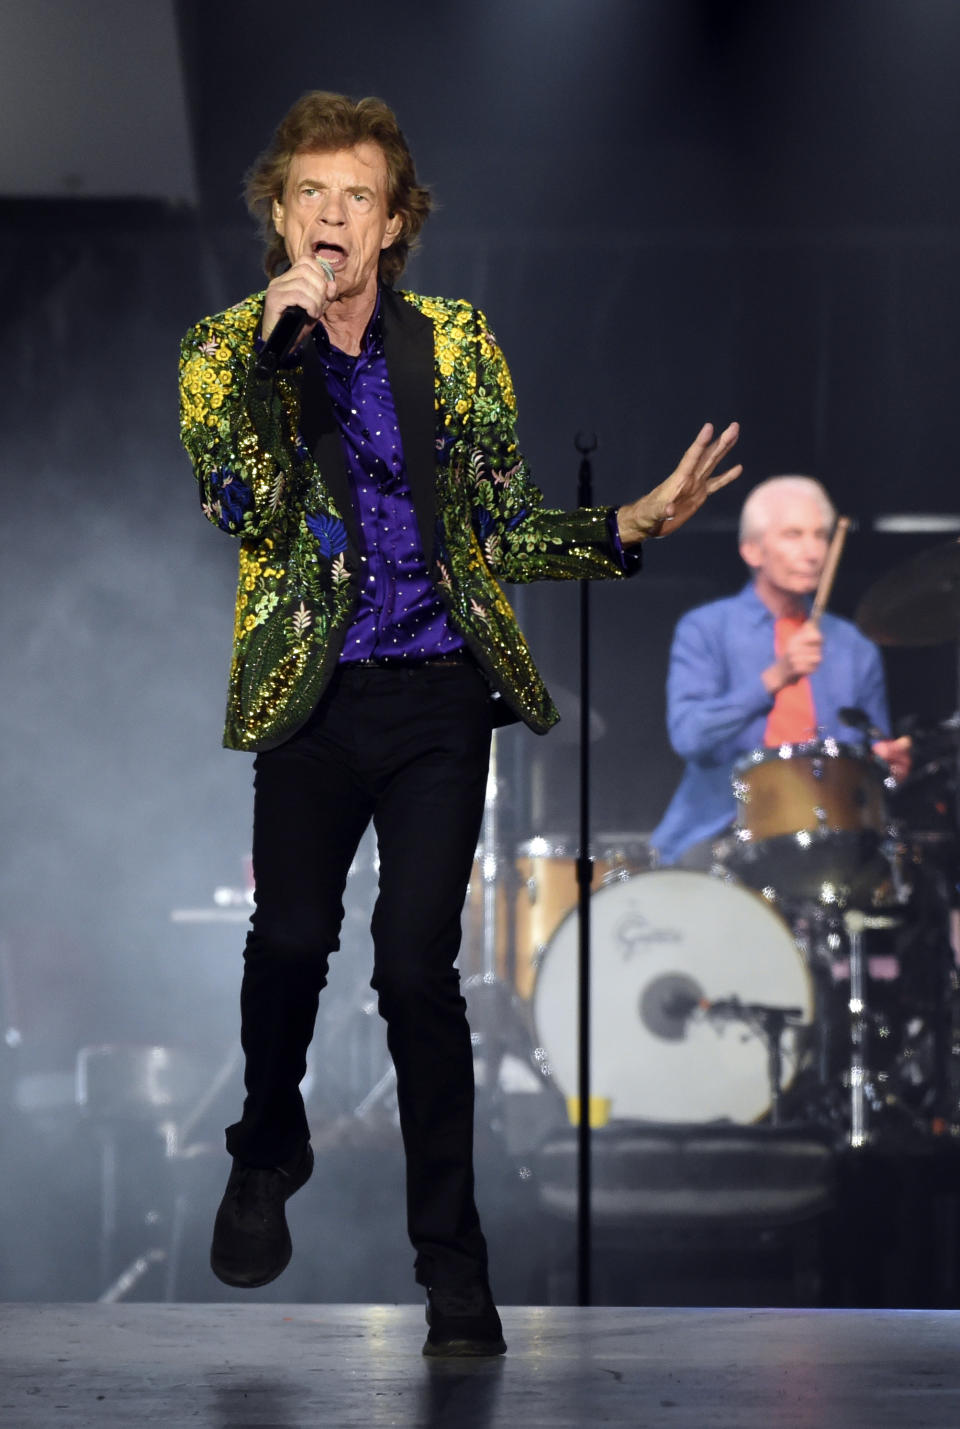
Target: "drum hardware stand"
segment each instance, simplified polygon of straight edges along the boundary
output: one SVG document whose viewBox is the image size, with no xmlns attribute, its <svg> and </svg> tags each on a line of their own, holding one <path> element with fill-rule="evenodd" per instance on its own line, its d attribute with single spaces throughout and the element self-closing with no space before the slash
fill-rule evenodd
<svg viewBox="0 0 960 1429">
<path fill-rule="evenodd" d="M 379 1103 L 385 1100 L 387 1095 L 395 1088 L 396 1080 L 396 1073 L 392 1062 L 381 1077 L 358 1104 L 354 1108 L 351 1114 L 356 1118 L 362 1118 Z"/>
<path fill-rule="evenodd" d="M 868 1101 L 871 1084 L 866 1058 L 871 1015 L 868 1008 L 866 964 L 862 933 L 870 924 L 865 913 L 840 906 L 829 907 L 807 901 L 794 910 L 792 917 L 793 928 L 804 930 L 798 937 L 814 981 L 816 1002 L 815 1013 L 817 1082 L 806 1108 L 807 1119 L 842 1127 L 841 1145 L 859 1149 L 869 1144 Z M 832 968 L 845 951 L 849 968 L 849 984 L 841 1033 L 835 1028 L 834 1019 L 840 1013 Z"/>
<path fill-rule="evenodd" d="M 115 1131 L 107 1124 L 98 1127 L 101 1150 L 101 1211 L 99 1252 L 100 1282 L 106 1286 L 98 1297 L 98 1303 L 118 1303 L 131 1292 L 155 1265 L 166 1264 L 164 1300 L 169 1303 L 174 1301 L 183 1230 L 187 1209 L 187 1198 L 181 1193 L 175 1195 L 167 1247 L 153 1246 L 140 1252 L 107 1284 L 117 1232 L 117 1214 L 118 1149 Z M 187 1139 L 242 1064 L 243 1055 L 239 1040 L 231 1048 L 213 1075 L 208 1086 L 180 1122 L 165 1120 L 155 1127 L 164 1141 L 164 1160 L 173 1161 L 190 1155 Z M 147 1212 L 146 1225 L 155 1225 L 163 1219 L 155 1212 Z"/>
<path fill-rule="evenodd" d="M 768 1058 L 768 1073 L 771 1095 L 770 1123 L 775 1127 L 782 1125 L 782 1035 L 787 1025 L 799 1025 L 802 1021 L 802 1009 L 796 1008 L 781 1009 L 769 1007 L 761 1008 L 752 1008 L 767 1040 Z"/>
<path fill-rule="evenodd" d="M 848 1123 L 843 1139 L 851 1151 L 860 1152 L 877 1141 L 878 1128 L 871 1124 L 877 1115 L 897 1114 L 901 1125 L 913 1135 L 931 1130 L 931 1125 L 904 1101 L 895 1083 L 885 1090 L 882 1084 L 890 1079 L 890 1071 L 871 1072 L 868 1056 L 871 1029 L 877 1027 L 881 1037 L 885 1036 L 884 1019 L 870 1008 L 865 936 L 872 927 L 888 926 L 890 920 L 880 915 L 871 915 L 860 909 L 846 909 L 843 914 L 843 926 L 849 969 L 848 1014 L 849 1062 L 843 1074 L 843 1081 L 847 1088 L 846 1108 Z M 938 1087 L 934 1088 L 937 1101 L 942 1097 Z M 939 1083 L 938 1072 L 934 1068 L 934 1082 Z M 934 1028 L 935 1044 L 938 1040 L 938 1031 Z"/>
<path fill-rule="evenodd" d="M 841 909 L 829 911 L 821 905 L 811 905 L 807 911 L 807 923 L 810 933 L 806 949 L 815 991 L 816 1062 L 818 1084 L 822 1094 L 835 1086 L 839 1040 L 845 1046 L 849 1028 L 844 1026 L 842 1040 L 836 1027 L 835 1013 L 837 998 L 832 965 L 842 954 L 846 939 Z M 826 1112 L 832 1118 L 839 1113 L 835 1106 Z"/>
<path fill-rule="evenodd" d="M 481 969 L 461 978 L 464 994 L 482 989 L 484 995 L 468 1005 L 473 1049 L 483 1048 L 485 1075 L 482 1100 L 490 1122 L 496 1122 L 502 1100 L 500 1069 L 507 1047 L 506 1027 L 511 1023 L 510 993 L 515 984 L 516 946 L 513 912 L 516 893 L 516 869 L 512 860 L 500 856 L 503 843 L 503 809 L 498 731 L 493 730 L 478 857 L 481 879 Z M 361 1115 L 395 1082 L 392 1066 L 358 1107 L 355 1114 Z M 498 973 L 498 947 L 501 931 L 504 936 L 504 979 Z M 498 917 L 498 893 L 506 902 L 506 915 L 501 922 Z M 532 1046 L 523 1048 L 525 1059 L 536 1067 Z"/>
<path fill-rule="evenodd" d="M 154 1265 L 165 1263 L 168 1258 L 167 1251 L 159 1247 L 155 1247 L 135 1258 L 129 1265 L 98 1297 L 97 1303 L 104 1304 L 119 1303 L 139 1283 Z M 165 1299 L 170 1303 L 173 1298 L 172 1294 L 166 1294 Z"/>
<path fill-rule="evenodd" d="M 591 1240 L 590 1009 L 590 905 L 593 869 L 590 848 L 590 606 L 589 580 L 579 581 L 580 639 L 579 843 L 577 863 L 579 947 L 578 1013 L 579 1072 L 577 1270 L 578 1304 L 588 1306 L 591 1302 Z M 574 444 L 581 457 L 578 474 L 578 506 L 592 507 L 593 493 L 591 454 L 598 446 L 596 433 L 577 432 Z"/>
<path fill-rule="evenodd" d="M 165 1265 L 163 1298 L 168 1304 L 176 1299 L 176 1282 L 180 1267 L 184 1229 L 189 1208 L 189 1196 L 181 1191 L 174 1196 L 172 1217 L 166 1246 L 152 1246 L 136 1255 L 98 1296 L 98 1303 L 116 1303 L 124 1299 L 156 1265 Z M 190 1156 L 189 1136 L 210 1110 L 217 1098 L 242 1066 L 243 1052 L 238 1040 L 230 1049 L 199 1098 L 179 1123 L 165 1122 L 158 1127 L 163 1136 L 166 1160 L 181 1160 Z M 117 1204 L 116 1192 L 117 1154 L 115 1138 L 109 1130 L 102 1135 L 101 1182 L 100 1281 L 104 1284 L 109 1273 L 110 1258 L 116 1236 Z M 396 1075 L 393 1063 L 349 1115 L 361 1119 L 377 1105 L 386 1101 L 395 1086 Z M 148 1225 L 160 1219 L 152 1212 L 148 1217 Z"/>
<path fill-rule="evenodd" d="M 209 1084 L 191 1109 L 177 1126 L 173 1126 L 167 1140 L 167 1156 L 182 1155 L 187 1139 L 243 1064 L 243 1051 L 238 1039 L 231 1047 L 212 1077 Z"/>
<path fill-rule="evenodd" d="M 117 1303 L 136 1287 L 153 1266 L 169 1262 L 168 1248 L 154 1245 L 135 1256 L 120 1273 L 109 1279 L 113 1268 L 113 1256 L 117 1241 L 119 1207 L 117 1194 L 119 1175 L 118 1139 L 114 1127 L 104 1123 L 96 1129 L 100 1145 L 100 1217 L 98 1250 L 99 1280 L 105 1287 L 97 1297 L 97 1303 Z M 176 1132 L 173 1122 L 162 1122 L 155 1129 L 164 1136 L 166 1157 L 172 1154 L 170 1149 L 176 1142 Z M 146 1213 L 145 1224 L 161 1229 L 163 1217 L 152 1209 Z M 173 1300 L 172 1286 L 168 1286 L 167 1301 Z"/>
<path fill-rule="evenodd" d="M 865 924 L 864 915 L 839 905 L 829 906 L 808 899 L 792 908 L 789 918 L 815 984 L 816 1090 L 807 1106 L 807 1115 L 812 1121 L 824 1120 L 832 1124 L 850 1122 L 850 1131 L 843 1130 L 843 1145 L 865 1145 L 867 1109 L 865 1055 L 868 1024 L 865 963 L 861 934 Z M 839 1036 L 834 1024 L 837 997 L 833 966 L 846 950 L 848 955 L 849 981 L 843 1036 Z M 847 1064 L 841 1069 L 834 1057 L 842 1057 Z M 845 1096 L 838 1084 L 838 1079 L 843 1081 Z"/>
<path fill-rule="evenodd" d="M 867 1030 L 865 965 L 863 947 L 863 933 L 866 923 L 865 915 L 857 910 L 848 910 L 844 919 L 847 932 L 850 980 L 849 1002 L 851 1059 L 850 1064 L 850 1122 L 849 1143 L 852 1149 L 860 1149 L 867 1144 L 869 1136 L 866 1090 L 866 1072 L 864 1058 Z"/>
<path fill-rule="evenodd" d="M 738 997 L 709 1002 L 704 1009 L 707 1018 L 739 1021 L 759 1032 L 767 1045 L 767 1066 L 771 1097 L 770 1124 L 775 1127 L 783 1125 L 782 1108 L 782 1076 L 783 1072 L 782 1037 L 786 1027 L 802 1025 L 804 1013 L 801 1007 L 777 1007 L 755 1003 L 742 1003 Z"/>
</svg>

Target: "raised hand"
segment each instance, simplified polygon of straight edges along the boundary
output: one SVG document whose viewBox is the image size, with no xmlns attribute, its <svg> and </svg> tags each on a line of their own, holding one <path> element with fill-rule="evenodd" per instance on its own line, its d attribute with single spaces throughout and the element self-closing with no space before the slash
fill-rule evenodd
<svg viewBox="0 0 960 1429">
<path fill-rule="evenodd" d="M 742 468 L 739 464 L 715 476 L 714 470 L 735 444 L 739 435 L 739 425 L 734 421 L 715 439 L 711 423 L 705 424 L 672 473 L 666 480 L 635 502 L 619 508 L 618 527 L 622 543 L 629 546 L 650 536 L 667 535 L 678 529 L 697 512 L 710 495 L 726 486 L 741 474 Z"/>
</svg>

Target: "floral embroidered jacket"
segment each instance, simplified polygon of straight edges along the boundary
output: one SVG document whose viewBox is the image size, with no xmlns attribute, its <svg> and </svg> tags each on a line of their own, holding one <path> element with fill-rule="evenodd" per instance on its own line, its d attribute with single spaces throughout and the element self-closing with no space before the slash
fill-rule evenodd
<svg viewBox="0 0 960 1429">
<path fill-rule="evenodd" d="M 262 292 L 191 328 L 181 347 L 181 435 L 196 472 L 204 514 L 221 529 L 240 538 L 238 591 L 224 745 L 245 751 L 264 750 L 282 743 L 309 717 L 336 666 L 353 614 L 359 567 L 353 506 L 341 441 L 313 344 L 305 343 L 300 362 L 269 378 L 258 376 L 252 358 L 264 300 Z M 509 712 L 542 734 L 559 718 L 499 584 L 545 578 L 621 577 L 625 574 L 609 536 L 609 509 L 547 510 L 522 461 L 515 432 L 516 403 L 507 365 L 482 313 L 467 303 L 384 290 L 382 296 L 385 350 L 413 501 L 429 571 L 456 627 Z"/>
</svg>

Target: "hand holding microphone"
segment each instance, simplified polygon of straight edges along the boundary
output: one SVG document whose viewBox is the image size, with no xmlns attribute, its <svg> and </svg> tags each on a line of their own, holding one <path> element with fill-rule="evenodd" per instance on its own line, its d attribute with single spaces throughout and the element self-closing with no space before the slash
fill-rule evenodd
<svg viewBox="0 0 960 1429">
<path fill-rule="evenodd" d="M 322 317 L 328 305 L 336 296 L 335 274 L 326 259 L 312 254 L 300 259 L 271 282 L 266 291 L 261 329 L 264 345 L 257 359 L 257 370 L 262 375 L 272 375 L 278 366 Z"/>
</svg>

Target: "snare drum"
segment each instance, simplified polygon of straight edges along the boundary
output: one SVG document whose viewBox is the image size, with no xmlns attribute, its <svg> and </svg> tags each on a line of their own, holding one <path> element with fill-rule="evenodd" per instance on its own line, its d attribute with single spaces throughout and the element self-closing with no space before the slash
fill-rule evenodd
<svg viewBox="0 0 960 1429">
<path fill-rule="evenodd" d="M 729 861 L 741 877 L 755 886 L 772 888 L 780 897 L 810 899 L 830 903 L 869 900 L 889 870 L 879 850 L 887 832 L 883 765 L 867 750 L 828 740 L 756 750 L 737 761 L 733 771 L 733 791 L 737 801 L 735 840 Z"/>
<path fill-rule="evenodd" d="M 612 1100 L 611 1117 L 678 1123 L 706 1122 L 721 1119 L 745 1125 L 762 1118 L 771 1106 L 767 1043 L 758 1029 L 743 1022 L 706 1018 L 693 1004 L 734 999 L 767 1007 L 802 1009 L 802 1026 L 785 1028 L 781 1038 L 783 1091 L 791 1086 L 813 1022 L 813 988 L 804 960 L 784 920 L 757 893 L 705 874 L 670 869 L 642 874 L 601 887 L 592 897 L 591 1085 L 593 1094 Z M 536 1033 L 556 1083 L 567 1097 L 578 1094 L 577 988 L 578 984 L 578 919 L 574 910 L 551 939 L 537 976 L 533 1004 Z"/>
</svg>

